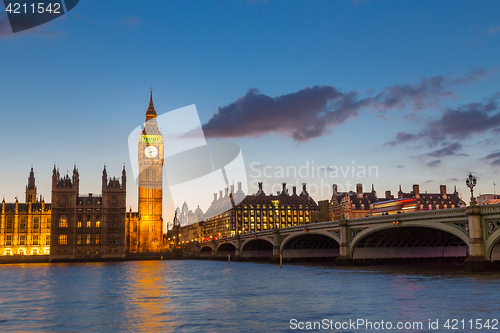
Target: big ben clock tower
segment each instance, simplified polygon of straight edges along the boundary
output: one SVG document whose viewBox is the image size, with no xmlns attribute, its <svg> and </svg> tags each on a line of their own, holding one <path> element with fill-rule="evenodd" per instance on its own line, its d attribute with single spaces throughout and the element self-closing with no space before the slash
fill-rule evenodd
<svg viewBox="0 0 500 333">
<path fill-rule="evenodd" d="M 162 195 L 163 166 L 164 160 L 164 142 L 157 123 L 157 115 L 153 103 L 151 89 L 150 101 L 148 109 L 145 116 L 145 124 L 139 139 L 138 146 L 138 158 L 139 174 L 138 205 L 139 220 L 137 234 L 138 232 L 138 252 L 157 252 L 161 250 L 163 243 Z"/>
</svg>

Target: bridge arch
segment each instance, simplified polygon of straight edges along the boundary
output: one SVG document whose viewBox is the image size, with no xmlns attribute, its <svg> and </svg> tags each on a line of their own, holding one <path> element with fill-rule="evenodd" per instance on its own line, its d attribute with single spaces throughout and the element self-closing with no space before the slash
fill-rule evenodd
<svg viewBox="0 0 500 333">
<path fill-rule="evenodd" d="M 283 258 L 300 258 L 313 257 L 317 258 L 322 257 L 337 257 L 340 253 L 340 240 L 339 236 L 324 230 L 315 230 L 306 232 L 300 231 L 289 234 L 282 243 L 280 248 L 280 252 L 283 256 Z"/>
<path fill-rule="evenodd" d="M 212 255 L 212 246 L 207 244 L 206 244 L 202 246 L 201 247 L 199 251 L 199 256 L 202 257 L 211 257 Z"/>
<path fill-rule="evenodd" d="M 491 261 L 496 261 L 500 260 L 500 229 L 497 229 L 494 233 L 490 235 L 490 237 L 486 240 L 485 244 L 485 248 L 486 258 Z"/>
<path fill-rule="evenodd" d="M 421 222 L 406 222 L 402 225 L 395 226 L 391 223 L 370 227 L 360 232 L 352 239 L 350 248 L 352 259 L 398 258 L 425 257 L 466 257 L 468 250 L 469 238 L 467 234 L 459 229 L 447 224 L 439 223 Z"/>
<path fill-rule="evenodd" d="M 241 246 L 240 257 L 247 258 L 270 258 L 273 254 L 273 248 L 274 248 L 273 244 L 269 239 L 265 238 L 250 238 L 245 241 Z"/>
<path fill-rule="evenodd" d="M 340 254 L 340 241 L 327 232 L 308 232 L 306 233 L 302 232 L 286 238 L 281 247 L 281 252 L 284 258 L 313 258 L 338 257 Z"/>
<path fill-rule="evenodd" d="M 218 244 L 218 245 L 216 249 L 216 257 L 226 258 L 229 255 L 234 256 L 236 251 L 236 245 L 231 242 L 225 242 Z"/>
</svg>

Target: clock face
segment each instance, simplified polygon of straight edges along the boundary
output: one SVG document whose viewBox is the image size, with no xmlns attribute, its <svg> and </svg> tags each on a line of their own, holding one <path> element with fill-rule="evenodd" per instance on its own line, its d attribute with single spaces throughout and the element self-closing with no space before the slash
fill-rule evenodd
<svg viewBox="0 0 500 333">
<path fill-rule="evenodd" d="M 157 156 L 158 152 L 157 148 L 154 146 L 148 146 L 147 148 L 146 146 L 145 153 L 146 157 L 151 158 L 155 158 Z"/>
</svg>

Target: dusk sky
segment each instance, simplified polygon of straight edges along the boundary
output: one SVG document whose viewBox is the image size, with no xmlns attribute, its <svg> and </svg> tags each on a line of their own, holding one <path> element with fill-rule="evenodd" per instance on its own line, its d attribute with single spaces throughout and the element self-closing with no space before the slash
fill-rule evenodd
<svg viewBox="0 0 500 333">
<path fill-rule="evenodd" d="M 272 184 L 305 182 L 316 188 L 315 201 L 330 198 L 332 184 L 363 183 L 367 192 L 373 183 L 380 197 L 386 189 L 396 193 L 400 184 L 405 192 L 411 191 L 412 184 L 420 184 L 420 192 L 439 192 L 439 184 L 446 184 L 450 193 L 455 185 L 467 204 L 470 198 L 464 180 L 470 171 L 478 177 L 477 193 L 494 193 L 494 183 L 500 184 L 500 3 L 496 1 L 257 1 L 82 1 L 66 15 L 38 28 L 12 34 L 2 2 L 0 18 L 0 139 L 0 194 L 8 202 L 14 202 L 17 195 L 22 203 L 30 169 L 33 164 L 39 193 L 50 201 L 51 173 L 55 162 L 63 175 L 77 163 L 80 173 L 80 193 L 100 193 L 102 168 L 106 164 L 109 176 L 119 176 L 124 163 L 129 174 L 127 196 L 128 206 L 137 211 L 137 190 L 134 186 L 128 148 L 128 134 L 143 122 L 152 85 L 155 108 L 158 114 L 195 104 L 208 139 L 237 143 L 241 147 L 250 185 L 260 180 Z M 343 177 L 341 170 L 354 167 L 376 167 L 378 174 L 367 178 Z M 171 223 L 174 207 L 165 185 L 164 220 Z M 310 171 L 308 177 L 279 174 L 280 167 L 299 170 L 302 166 Z M 191 209 L 196 209 L 196 200 L 186 198 Z M 257 177 L 265 169 L 270 178 Z M 329 172 L 312 175 L 318 168 Z"/>
</svg>

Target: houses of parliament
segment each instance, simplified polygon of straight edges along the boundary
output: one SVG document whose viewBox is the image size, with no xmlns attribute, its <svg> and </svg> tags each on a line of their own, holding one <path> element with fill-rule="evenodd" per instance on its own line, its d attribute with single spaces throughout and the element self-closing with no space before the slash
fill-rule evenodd
<svg viewBox="0 0 500 333">
<path fill-rule="evenodd" d="M 63 176 L 55 166 L 52 173 L 51 203 L 47 203 L 42 196 L 38 197 L 34 170 L 31 168 L 25 193 L 24 203 L 20 203 L 17 197 L 14 203 L 6 203 L 5 197 L 2 201 L 0 219 L 0 255 L 50 255 L 50 261 L 83 260 L 100 260 L 125 258 L 126 253 L 158 252 L 163 250 L 162 188 L 163 174 L 163 139 L 157 123 L 157 114 L 154 107 L 151 90 L 150 101 L 145 117 L 145 123 L 138 141 L 138 163 L 139 171 L 138 212 L 126 211 L 126 171 L 124 167 L 120 178 L 108 177 L 106 167 L 103 168 L 101 195 L 95 195 L 91 193 L 83 195 L 79 193 L 80 178 L 78 169 L 75 164 L 72 174 Z"/>
</svg>

